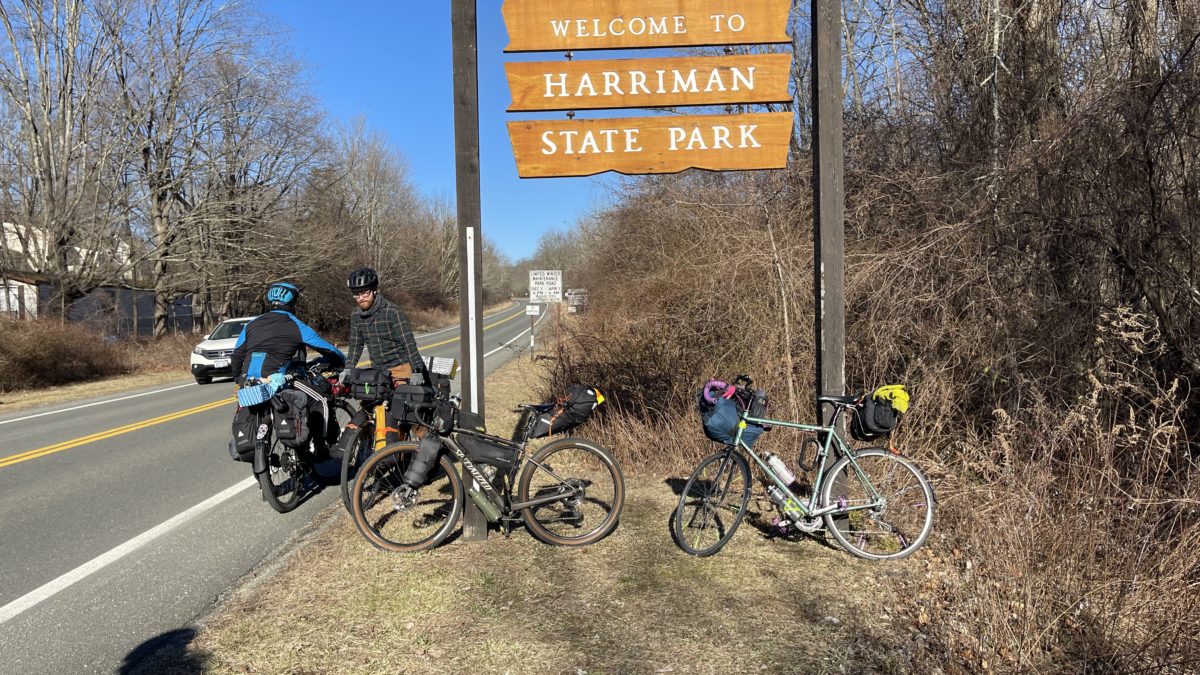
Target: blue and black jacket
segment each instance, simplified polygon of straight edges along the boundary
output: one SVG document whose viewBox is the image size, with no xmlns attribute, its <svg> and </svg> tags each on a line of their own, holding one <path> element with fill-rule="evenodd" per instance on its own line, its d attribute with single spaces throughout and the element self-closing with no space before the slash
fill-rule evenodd
<svg viewBox="0 0 1200 675">
<path fill-rule="evenodd" d="M 246 325 L 239 336 L 231 356 L 231 368 L 233 373 L 243 376 L 264 379 L 274 373 L 284 373 L 293 362 L 303 362 L 306 358 L 306 347 L 311 347 L 322 355 L 330 364 L 331 369 L 341 369 L 345 363 L 345 357 L 342 352 L 289 312 L 280 308 L 261 315 Z"/>
</svg>

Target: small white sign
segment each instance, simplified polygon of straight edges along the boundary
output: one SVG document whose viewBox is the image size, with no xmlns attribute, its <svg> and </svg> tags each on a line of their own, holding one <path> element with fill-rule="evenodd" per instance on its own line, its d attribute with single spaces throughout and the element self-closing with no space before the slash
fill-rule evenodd
<svg viewBox="0 0 1200 675">
<path fill-rule="evenodd" d="M 538 316 L 540 313 L 540 305 L 530 304 L 526 306 L 526 315 L 533 316 Z"/>
<path fill-rule="evenodd" d="M 560 303 L 562 299 L 562 270 L 529 270 L 529 281 L 530 303 Z"/>
</svg>

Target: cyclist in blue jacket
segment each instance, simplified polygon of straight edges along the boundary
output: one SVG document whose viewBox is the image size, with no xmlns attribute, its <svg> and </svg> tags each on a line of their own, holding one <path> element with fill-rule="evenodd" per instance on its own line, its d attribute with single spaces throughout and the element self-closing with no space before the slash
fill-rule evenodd
<svg viewBox="0 0 1200 675">
<path fill-rule="evenodd" d="M 275 373 L 285 374 L 294 365 L 304 366 L 308 348 L 312 348 L 327 362 L 330 370 L 339 370 L 345 366 L 345 356 L 339 349 L 318 335 L 316 331 L 298 319 L 294 313 L 300 294 L 299 289 L 291 283 L 277 282 L 268 287 L 266 298 L 270 310 L 246 324 L 238 338 L 231 356 L 231 368 L 239 385 L 251 378 L 265 380 Z M 328 452 L 324 442 L 316 443 L 319 456 Z M 311 398 L 314 393 L 306 391 Z"/>
</svg>

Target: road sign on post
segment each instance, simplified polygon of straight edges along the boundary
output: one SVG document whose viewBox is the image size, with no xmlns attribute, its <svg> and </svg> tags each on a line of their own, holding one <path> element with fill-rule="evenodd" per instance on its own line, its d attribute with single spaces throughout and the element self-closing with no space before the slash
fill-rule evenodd
<svg viewBox="0 0 1200 675">
<path fill-rule="evenodd" d="M 530 324 L 530 355 L 531 361 L 535 360 L 534 354 L 535 348 L 535 339 L 534 332 L 536 320 L 540 313 L 540 306 L 535 304 L 530 304 L 526 306 L 526 315 L 529 316 Z"/>
<path fill-rule="evenodd" d="M 560 303 L 562 299 L 562 270 L 529 270 L 529 303 Z"/>
<path fill-rule="evenodd" d="M 485 418 L 484 404 L 481 307 L 482 303 L 481 270 L 482 248 L 480 194 L 476 0 L 453 0 L 452 15 L 453 75 L 458 229 L 461 368 L 460 390 L 463 406 Z M 487 539 L 487 521 L 482 512 L 468 499 L 463 519 L 463 541 L 480 541 Z"/>
</svg>

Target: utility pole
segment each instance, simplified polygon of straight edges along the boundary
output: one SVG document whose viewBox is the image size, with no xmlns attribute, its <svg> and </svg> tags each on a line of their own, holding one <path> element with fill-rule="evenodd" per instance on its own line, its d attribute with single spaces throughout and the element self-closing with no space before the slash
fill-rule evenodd
<svg viewBox="0 0 1200 675">
<path fill-rule="evenodd" d="M 453 0 L 451 6 L 458 239 L 460 322 L 460 389 L 463 407 L 484 417 L 484 399 L 482 341 L 481 230 L 478 89 L 477 66 L 478 58 L 476 0 Z M 487 539 L 487 522 L 484 514 L 468 499 L 463 519 L 463 541 L 481 541 Z M 464 471 L 464 482 L 475 483 Z"/>
<path fill-rule="evenodd" d="M 845 395 L 844 221 L 843 172 L 843 98 L 841 80 L 841 0 L 812 0 L 813 116 L 814 269 L 816 355 L 816 386 L 818 395 Z M 822 406 L 817 405 L 818 420 L 825 421 Z"/>
</svg>

